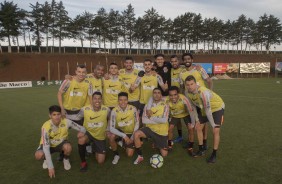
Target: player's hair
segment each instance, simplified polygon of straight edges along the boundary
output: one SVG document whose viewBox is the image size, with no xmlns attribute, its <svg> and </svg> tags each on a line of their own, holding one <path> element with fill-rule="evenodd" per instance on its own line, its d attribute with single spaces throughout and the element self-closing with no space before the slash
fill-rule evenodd
<svg viewBox="0 0 282 184">
<path fill-rule="evenodd" d="M 148 59 L 144 59 L 144 62 L 148 62 L 148 61 L 152 63 L 152 60 L 147 58 Z"/>
<path fill-rule="evenodd" d="M 175 55 L 171 55 L 170 59 L 171 57 L 171 59 L 174 58 L 178 59 L 177 55 L 173 54 Z"/>
<path fill-rule="evenodd" d="M 164 55 L 160 53 L 157 54 L 153 57 L 156 59 L 159 57 L 163 57 L 164 59 Z"/>
<path fill-rule="evenodd" d="M 97 64 L 94 69 L 97 69 L 101 67 L 104 68 L 104 66 L 100 64 Z"/>
<path fill-rule="evenodd" d="M 176 86 L 171 86 L 168 90 L 168 92 L 176 90 L 174 91 L 177 91 L 178 94 L 180 92 L 178 87 Z"/>
<path fill-rule="evenodd" d="M 60 112 L 61 114 L 61 107 L 57 105 L 53 105 L 49 107 L 49 114 L 52 114 L 54 112 Z"/>
<path fill-rule="evenodd" d="M 98 91 L 97 91 L 93 93 L 92 98 L 94 95 L 98 95 L 102 97 L 102 93 Z"/>
<path fill-rule="evenodd" d="M 124 60 L 124 61 L 129 60 L 131 60 L 133 63 L 133 57 L 129 56 L 126 56 Z"/>
<path fill-rule="evenodd" d="M 191 59 L 193 59 L 193 55 L 190 53 L 183 53 L 182 58 L 183 61 L 185 56 L 190 56 Z"/>
<path fill-rule="evenodd" d="M 116 63 L 112 62 L 112 64 L 111 62 L 109 66 L 116 65 L 114 66 L 118 66 Z"/>
<path fill-rule="evenodd" d="M 120 92 L 118 95 L 118 98 L 124 96 L 128 98 L 128 93 L 124 92 Z"/>
<path fill-rule="evenodd" d="M 195 83 L 196 81 L 196 80 L 194 76 L 192 75 L 190 75 L 186 77 L 185 82 L 188 81 L 192 81 L 192 79 Z"/>
<path fill-rule="evenodd" d="M 157 87 L 153 89 L 153 92 L 157 90 L 160 90 L 158 91 L 162 92 L 161 88 Z"/>
<path fill-rule="evenodd" d="M 86 65 L 84 64 L 79 64 L 78 63 L 77 68 L 86 68 Z"/>
</svg>

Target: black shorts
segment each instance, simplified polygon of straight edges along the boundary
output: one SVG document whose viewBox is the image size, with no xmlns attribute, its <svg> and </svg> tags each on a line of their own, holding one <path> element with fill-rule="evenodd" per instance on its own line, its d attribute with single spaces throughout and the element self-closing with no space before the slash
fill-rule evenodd
<svg viewBox="0 0 282 184">
<path fill-rule="evenodd" d="M 201 109 L 198 107 L 197 108 L 197 112 L 200 124 L 204 124 L 208 122 L 208 119 L 206 115 L 205 117 L 202 113 Z"/>
<path fill-rule="evenodd" d="M 99 140 L 95 139 L 87 130 L 86 134 L 91 143 L 93 143 L 92 146 L 93 149 L 95 153 L 101 154 L 105 154 L 106 152 L 106 140 Z"/>
<path fill-rule="evenodd" d="M 214 122 L 217 126 L 221 126 L 223 124 L 224 116 L 224 109 L 222 109 L 220 110 L 212 113 L 212 114 L 214 121 Z"/>
<path fill-rule="evenodd" d="M 186 125 L 191 124 L 191 119 L 189 115 L 188 116 L 181 118 L 176 118 L 172 117 L 169 122 L 169 125 L 174 125 L 174 126 L 178 124 L 179 123 L 181 123 L 181 120 L 182 118 L 185 124 Z"/>
<path fill-rule="evenodd" d="M 139 116 L 142 117 L 145 105 L 145 104 L 140 103 L 139 107 L 138 111 L 139 109 Z"/>
<path fill-rule="evenodd" d="M 163 136 L 158 134 L 154 132 L 149 128 L 148 127 L 144 127 L 139 130 L 141 131 L 145 134 L 147 138 L 152 138 L 156 147 L 159 149 L 163 149 L 167 150 L 168 146 L 168 136 Z"/>
<path fill-rule="evenodd" d="M 71 143 L 67 140 L 64 140 L 64 141 L 55 147 L 50 147 L 50 152 L 51 154 L 57 152 L 61 152 L 64 144 L 67 143 Z M 36 151 L 43 151 L 43 145 L 41 144 L 37 149 Z"/>
<path fill-rule="evenodd" d="M 129 102 L 127 103 L 133 106 L 138 110 L 140 105 L 139 101 L 135 101 L 131 102 Z"/>
</svg>

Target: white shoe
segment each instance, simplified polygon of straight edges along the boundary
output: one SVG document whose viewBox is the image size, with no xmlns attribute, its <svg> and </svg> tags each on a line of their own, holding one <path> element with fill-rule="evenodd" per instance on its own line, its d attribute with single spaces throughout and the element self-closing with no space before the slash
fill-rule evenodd
<svg viewBox="0 0 282 184">
<path fill-rule="evenodd" d="M 92 147 L 93 146 L 89 145 L 85 147 L 87 148 L 86 149 L 87 153 L 92 154 Z"/>
<path fill-rule="evenodd" d="M 120 156 L 119 155 L 115 155 L 113 160 L 112 163 L 112 164 L 116 165 L 114 164 L 117 164 L 120 158 Z"/>
<path fill-rule="evenodd" d="M 123 141 L 118 141 L 117 144 L 121 147 L 123 148 Z"/>
<path fill-rule="evenodd" d="M 47 169 L 48 167 L 47 162 L 48 161 L 44 160 L 42 165 L 43 169 Z"/>
<path fill-rule="evenodd" d="M 134 162 L 135 166 L 136 165 L 140 163 L 144 160 L 143 156 L 139 156 L 138 154 L 138 156 Z"/>
<path fill-rule="evenodd" d="M 71 169 L 71 165 L 69 161 L 69 159 L 65 159 L 64 157 L 63 162 L 65 171 L 66 170 L 70 170 Z"/>
</svg>

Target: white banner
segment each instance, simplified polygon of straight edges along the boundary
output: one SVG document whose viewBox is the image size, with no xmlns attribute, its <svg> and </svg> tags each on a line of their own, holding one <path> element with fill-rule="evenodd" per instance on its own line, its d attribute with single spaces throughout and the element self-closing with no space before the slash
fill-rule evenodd
<svg viewBox="0 0 282 184">
<path fill-rule="evenodd" d="M 240 63 L 240 73 L 270 73 L 270 62 L 266 62 L 264 63 Z"/>
<path fill-rule="evenodd" d="M 21 88 L 28 87 L 32 87 L 32 82 L 30 81 L 20 81 L 18 82 L 0 82 L 0 89 L 13 88 Z"/>
<path fill-rule="evenodd" d="M 144 71 L 144 68 L 143 63 L 134 63 L 134 69 L 136 69 L 140 71 L 142 71 L 140 70 Z"/>
</svg>

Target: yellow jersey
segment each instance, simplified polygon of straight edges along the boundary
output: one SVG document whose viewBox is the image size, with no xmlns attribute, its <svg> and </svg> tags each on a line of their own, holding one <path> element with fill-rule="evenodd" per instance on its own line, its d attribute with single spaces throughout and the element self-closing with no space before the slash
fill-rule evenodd
<svg viewBox="0 0 282 184">
<path fill-rule="evenodd" d="M 189 115 L 189 109 L 191 113 L 191 111 L 193 111 L 192 107 L 190 103 L 186 97 L 184 95 L 180 94 L 179 93 L 179 98 L 176 103 L 171 102 L 169 99 L 169 97 L 167 97 L 166 101 L 169 106 L 170 110 L 170 113 L 171 117 L 178 118 L 183 118 Z"/>
<path fill-rule="evenodd" d="M 180 87 L 181 80 L 179 76 L 180 72 L 185 68 L 182 67 L 180 67 L 176 69 L 172 68 L 171 71 L 171 86 L 177 86 L 179 89 Z"/>
<path fill-rule="evenodd" d="M 119 69 L 119 75 L 121 78 L 123 82 L 123 91 L 127 93 L 128 93 L 128 101 L 130 102 L 139 101 L 140 95 L 140 90 L 141 89 L 137 88 L 132 92 L 133 93 L 129 92 L 129 90 L 132 83 L 133 85 L 138 76 L 138 72 L 140 72 L 136 69 L 132 69 L 134 70 L 130 73 L 126 72 L 126 70 L 125 69 L 121 69 L 120 71 Z"/>
<path fill-rule="evenodd" d="M 121 77 L 117 76 L 119 77 L 114 78 L 114 79 L 112 78 L 108 80 L 103 79 L 103 104 L 108 107 L 113 107 L 117 106 L 118 102 L 118 94 L 123 91 L 122 90 L 123 83 Z"/>
<path fill-rule="evenodd" d="M 190 75 L 194 76 L 194 77 L 196 80 L 197 85 L 201 86 L 206 87 L 205 80 L 209 77 L 205 70 L 202 68 L 199 70 L 197 70 L 195 66 L 192 66 L 191 70 L 184 69 L 180 72 L 179 76 L 181 80 L 180 79 L 181 84 L 184 84 L 185 86 L 185 79 Z"/>
</svg>

